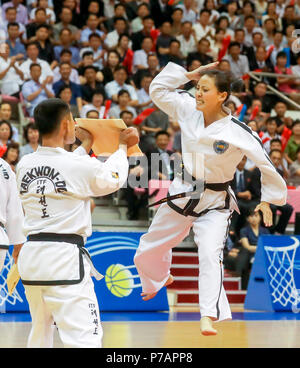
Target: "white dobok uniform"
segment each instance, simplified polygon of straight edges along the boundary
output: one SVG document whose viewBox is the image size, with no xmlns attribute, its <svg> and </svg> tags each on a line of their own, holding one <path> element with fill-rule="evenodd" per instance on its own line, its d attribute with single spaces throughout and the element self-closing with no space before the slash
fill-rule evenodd
<svg viewBox="0 0 300 368">
<path fill-rule="evenodd" d="M 180 124 L 181 132 L 183 164 L 186 171 L 199 181 L 204 183 L 205 187 L 198 194 L 198 198 L 187 197 L 170 200 L 160 206 L 147 233 L 142 236 L 135 257 L 135 264 L 140 275 L 143 291 L 147 293 L 152 293 L 161 289 L 169 277 L 172 258 L 172 248 L 179 244 L 189 233 L 192 226 L 195 235 L 194 240 L 198 247 L 199 265 L 199 303 L 201 316 L 209 316 L 218 320 L 231 319 L 231 313 L 228 301 L 223 287 L 223 250 L 228 233 L 232 211 L 239 211 L 234 194 L 228 183 L 232 180 L 238 164 L 244 155 L 250 158 L 260 169 L 262 176 L 261 200 L 278 205 L 286 204 L 287 190 L 285 182 L 276 171 L 264 149 L 258 135 L 242 122 L 231 116 L 228 109 L 224 108 L 227 116 L 205 127 L 203 113 L 196 109 L 196 99 L 185 91 L 176 89 L 190 80 L 185 76 L 186 69 L 173 63 L 169 64 L 155 77 L 150 86 L 150 95 L 154 103 L 163 111 Z M 177 176 L 173 181 L 169 189 L 169 196 L 194 190 L 194 186 Z"/>
<path fill-rule="evenodd" d="M 2 270 L 5 260 L 7 250 L 10 245 L 22 244 L 27 240 L 23 233 L 23 225 L 24 217 L 20 199 L 18 193 L 15 174 L 7 162 L 0 158 L 0 209 L 0 272 Z"/>
<path fill-rule="evenodd" d="M 53 322 L 55 322 L 61 339 L 65 347 L 102 347 L 102 328 L 100 322 L 99 309 L 91 274 L 100 280 L 100 274 L 93 268 L 87 251 L 84 247 L 85 240 L 92 232 L 90 205 L 90 198 L 109 194 L 119 189 L 125 183 L 128 173 L 127 146 L 120 146 L 119 150 L 112 154 L 105 163 L 88 156 L 82 146 L 73 152 L 68 152 L 61 148 L 39 147 L 36 152 L 23 157 L 17 167 L 17 184 L 25 213 L 24 232 L 29 237 L 19 253 L 18 267 L 29 304 L 32 321 L 32 327 L 28 341 L 28 347 L 53 347 Z"/>
</svg>

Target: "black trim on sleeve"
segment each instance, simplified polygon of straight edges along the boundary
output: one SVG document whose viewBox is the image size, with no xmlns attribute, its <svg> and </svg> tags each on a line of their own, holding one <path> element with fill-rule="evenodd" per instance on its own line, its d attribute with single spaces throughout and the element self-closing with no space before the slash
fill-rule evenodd
<svg viewBox="0 0 300 368">
<path fill-rule="evenodd" d="M 185 90 L 181 90 L 181 89 L 176 91 L 180 94 L 186 93 L 191 97 L 195 99 L 195 96 L 194 96 L 189 92 Z"/>
<path fill-rule="evenodd" d="M 0 243 L 0 249 L 8 250 L 9 249 L 9 245 L 1 245 Z"/>
<path fill-rule="evenodd" d="M 274 167 L 274 165 L 273 163 L 266 152 L 263 144 L 261 140 L 253 134 L 251 129 L 244 123 L 233 117 L 231 119 L 234 123 L 238 125 L 250 134 L 251 134 L 252 137 L 255 138 L 260 145 L 263 150 L 266 157 L 273 167 Z"/>
</svg>

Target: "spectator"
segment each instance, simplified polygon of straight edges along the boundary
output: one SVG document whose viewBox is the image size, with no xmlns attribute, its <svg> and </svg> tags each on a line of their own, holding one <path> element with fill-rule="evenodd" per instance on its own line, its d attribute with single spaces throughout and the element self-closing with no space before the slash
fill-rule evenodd
<svg viewBox="0 0 300 368">
<path fill-rule="evenodd" d="M 67 86 L 71 89 L 72 93 L 72 98 L 70 102 L 71 105 L 76 105 L 78 109 L 79 113 L 81 111 L 82 107 L 82 97 L 81 86 L 78 84 L 73 83 L 75 82 L 70 81 L 70 77 L 72 69 L 70 64 L 65 62 L 60 64 L 60 69 L 61 79 L 55 83 L 53 85 L 53 89 L 56 96 L 58 96 L 60 90 L 63 86 Z"/>
<path fill-rule="evenodd" d="M 80 80 L 79 75 L 77 70 L 71 62 L 72 60 L 72 55 L 71 51 L 67 49 L 63 49 L 60 54 L 59 64 L 58 61 L 54 61 L 51 66 L 52 66 L 54 75 L 53 82 L 54 83 L 61 79 L 60 68 L 60 64 L 64 63 L 68 63 L 71 67 L 70 81 L 74 82 L 72 83 L 80 84 Z"/>
<path fill-rule="evenodd" d="M 131 47 L 131 42 L 129 36 L 129 35 L 124 33 L 120 35 L 117 47 L 116 46 L 116 51 L 119 53 L 120 57 L 121 64 L 126 67 L 128 74 L 130 75 L 132 74 L 133 64 L 134 53 L 130 47 Z"/>
<path fill-rule="evenodd" d="M 274 43 L 274 35 L 276 31 L 276 23 L 274 19 L 272 18 L 268 18 L 264 21 L 263 26 L 263 40 L 265 47 L 268 47 Z"/>
<path fill-rule="evenodd" d="M 243 55 L 241 55 L 240 44 L 237 42 L 231 42 L 229 46 L 228 51 L 229 55 L 225 57 L 230 63 L 231 67 L 231 71 L 233 75 L 236 79 L 240 78 L 244 75 L 248 73 L 249 69 L 249 65 L 247 57 Z"/>
<path fill-rule="evenodd" d="M 35 41 L 37 44 L 39 50 L 39 54 L 38 57 L 43 60 L 47 62 L 50 65 L 54 59 L 54 53 L 53 46 L 49 39 L 49 26 L 47 25 L 41 25 L 37 27 L 36 32 L 36 36 L 31 38 L 31 41 Z"/>
<path fill-rule="evenodd" d="M 172 6 L 168 6 L 168 0 L 150 0 L 150 12 L 151 16 L 155 21 L 155 27 L 158 28 L 162 25 L 164 21 L 166 21 L 171 22 Z"/>
<path fill-rule="evenodd" d="M 215 61 L 218 60 L 219 55 L 220 51 L 223 47 L 223 42 L 225 35 L 225 30 L 220 28 L 218 29 L 216 29 L 215 36 L 213 40 L 210 45 L 210 52 L 209 54 Z"/>
<path fill-rule="evenodd" d="M 183 12 L 182 8 L 179 8 L 177 7 L 173 9 L 172 14 L 172 18 L 171 35 L 174 37 L 176 37 L 180 35 L 182 31 L 182 24 Z"/>
<path fill-rule="evenodd" d="M 234 37 L 234 31 L 230 28 L 230 24 L 227 16 L 220 16 L 216 22 L 216 28 L 219 29 L 223 29 L 226 37 L 230 37 L 231 41 Z M 209 38 L 209 36 L 205 37 L 210 39 L 214 36 L 214 35 L 214 34 Z"/>
<path fill-rule="evenodd" d="M 255 60 L 255 54 L 252 45 L 248 46 L 247 44 L 246 46 L 245 38 L 246 32 L 245 34 L 245 29 L 241 28 L 237 28 L 234 33 L 234 41 L 239 43 L 240 45 L 240 51 L 241 55 L 246 55 L 249 61 L 249 64 L 253 63 Z"/>
<path fill-rule="evenodd" d="M 30 65 L 30 71 L 31 79 L 23 84 L 22 88 L 22 92 L 25 101 L 27 105 L 26 106 L 27 111 L 30 117 L 33 117 L 34 108 L 41 102 L 49 98 L 54 98 L 54 92 L 50 83 L 50 77 L 46 77 L 42 82 L 42 73 L 41 66 L 35 62 Z"/>
<path fill-rule="evenodd" d="M 156 44 L 156 49 L 158 56 L 161 67 L 162 66 L 166 65 L 168 61 L 168 56 L 170 52 L 170 42 L 175 39 L 171 34 L 171 23 L 167 21 L 164 21 L 161 26 L 160 29 L 161 32 L 157 39 Z"/>
<path fill-rule="evenodd" d="M 215 31 L 213 27 L 209 25 L 211 15 L 211 11 L 207 9 L 202 9 L 200 12 L 199 19 L 195 24 L 194 22 L 193 29 L 194 29 L 196 34 L 196 38 L 198 41 L 203 38 L 210 38 L 212 39 L 214 37 Z"/>
<path fill-rule="evenodd" d="M 169 49 L 169 53 L 166 58 L 166 63 L 171 62 L 175 63 L 182 66 L 184 65 L 183 57 L 180 51 L 180 49 L 181 45 L 179 41 L 175 39 L 170 42 Z"/>
<path fill-rule="evenodd" d="M 101 82 L 97 81 L 97 69 L 95 66 L 91 65 L 84 68 L 84 77 L 86 81 L 86 83 L 81 86 L 83 103 L 85 104 L 91 102 L 93 94 L 97 91 L 99 91 L 104 95 L 106 94 L 105 93 L 103 85 Z"/>
<path fill-rule="evenodd" d="M 40 79 L 41 83 L 47 78 L 48 78 L 48 82 L 50 85 L 53 81 L 53 73 L 49 64 L 49 63 L 44 60 L 38 58 L 39 50 L 38 46 L 35 42 L 31 42 L 26 45 L 26 49 L 27 59 L 21 64 L 20 69 L 23 72 L 24 76 L 24 80 L 26 80 L 30 79 L 30 67 L 32 63 L 37 64 L 39 64 L 41 68 L 41 77 Z"/>
<path fill-rule="evenodd" d="M 264 130 L 265 124 L 266 121 L 270 114 L 262 112 L 262 103 L 260 99 L 258 98 L 254 98 L 252 101 L 251 105 L 247 112 L 247 114 L 245 117 L 245 121 L 249 121 L 254 110 L 255 109 L 257 109 L 257 113 L 256 114 L 255 119 L 257 123 L 258 129 L 259 131 Z"/>
<path fill-rule="evenodd" d="M 255 86 L 253 90 L 253 94 L 252 95 L 248 95 L 245 100 L 245 104 L 248 106 L 252 104 L 253 99 L 258 99 L 261 101 L 262 105 L 262 112 L 270 114 L 272 108 L 274 105 L 274 100 L 268 95 L 267 94 L 267 84 L 264 82 L 258 82 Z"/>
<path fill-rule="evenodd" d="M 120 113 L 125 110 L 128 111 L 132 112 L 133 116 L 136 117 L 136 110 L 131 106 L 130 105 L 130 95 L 128 91 L 126 90 L 120 90 L 118 93 L 118 104 L 112 107 L 109 112 L 109 117 L 112 118 L 120 118 Z"/>
<path fill-rule="evenodd" d="M 69 8 L 65 7 L 63 7 L 60 12 L 59 16 L 60 20 L 60 22 L 53 25 L 53 37 L 55 41 L 55 42 L 59 42 L 59 38 L 61 30 L 66 28 L 70 30 L 72 35 L 73 35 L 73 42 L 80 39 L 80 31 L 76 25 L 72 24 L 72 19 L 73 17 L 72 12 Z"/>
<path fill-rule="evenodd" d="M 72 101 L 74 101 L 73 94 L 72 90 L 70 86 L 66 84 L 66 85 L 63 84 L 58 90 L 56 96 L 68 104 L 69 106 L 73 117 L 80 117 L 80 114 L 77 105 Z"/>
<path fill-rule="evenodd" d="M 100 36 L 96 33 L 92 33 L 89 37 L 89 46 L 84 48 L 80 50 L 80 55 L 84 55 L 84 52 L 89 51 L 93 52 L 93 65 L 97 67 L 99 69 L 103 69 L 104 62 L 104 58 L 106 53 L 105 49 L 102 46 L 102 40 Z"/>
<path fill-rule="evenodd" d="M 71 30 L 68 28 L 62 28 L 59 34 L 59 40 L 60 44 L 56 46 L 55 46 L 53 51 L 55 60 L 60 61 L 61 54 L 62 50 L 68 50 L 70 51 L 72 56 L 71 58 L 71 62 L 74 66 L 78 64 L 80 60 L 80 57 L 78 48 L 74 46 L 72 46 L 73 40 L 73 36 Z"/>
<path fill-rule="evenodd" d="M 98 29 L 99 22 L 99 18 L 94 14 L 89 14 L 89 15 L 86 22 L 86 28 L 85 28 L 82 30 L 80 40 L 81 44 L 83 47 L 87 47 L 89 44 L 89 35 L 93 33 L 97 33 L 101 38 L 104 34 L 104 33 Z"/>
<path fill-rule="evenodd" d="M 35 40 L 34 38 L 36 35 L 37 28 L 41 25 L 47 25 L 47 17 L 45 9 L 41 8 L 36 9 L 35 18 L 34 22 L 32 22 L 26 25 L 26 32 L 27 38 L 29 41 L 30 42 Z"/>
<path fill-rule="evenodd" d="M 152 37 L 151 34 L 151 32 L 154 26 L 154 21 L 152 17 L 150 16 L 145 16 L 143 19 L 143 28 L 141 31 L 133 33 L 131 36 L 132 44 L 132 50 L 135 51 L 140 49 L 140 46 L 144 37 L 148 36 Z"/>
<path fill-rule="evenodd" d="M 56 17 L 54 11 L 49 7 L 48 0 L 37 0 L 37 8 L 33 8 L 30 13 L 29 18 L 32 20 L 36 19 L 35 18 L 35 14 L 38 8 L 42 8 L 45 9 L 46 13 L 47 21 L 48 24 L 53 25 L 56 21 Z"/>
<path fill-rule="evenodd" d="M 19 148 L 19 144 L 15 142 L 12 142 L 7 145 L 7 149 L 2 157 L 10 166 L 13 171 L 15 172 L 15 168 L 19 160 L 19 154 L 20 152 Z"/>
<path fill-rule="evenodd" d="M 0 122 L 0 147 L 5 146 L 12 142 L 13 132 L 13 130 L 11 124 L 7 121 L 3 120 L 1 121 Z"/>
<path fill-rule="evenodd" d="M 39 145 L 39 133 L 38 129 L 33 122 L 31 122 L 26 125 L 24 129 L 24 133 L 23 133 L 26 143 L 24 146 L 20 147 L 20 157 L 21 159 L 24 155 L 32 153 L 36 151 Z"/>
<path fill-rule="evenodd" d="M 191 22 L 187 21 L 182 24 L 182 29 L 181 34 L 176 37 L 179 42 L 180 42 L 180 51 L 181 55 L 185 58 L 187 58 L 188 54 L 192 53 L 197 51 L 197 40 L 195 34 L 195 32 L 192 27 L 193 25 Z"/>
<path fill-rule="evenodd" d="M 240 230 L 244 226 L 247 214 L 250 209 L 255 206 L 259 203 L 259 194 L 256 189 L 252 181 L 252 173 L 245 169 L 245 166 L 247 161 L 247 157 L 245 155 L 239 164 L 238 164 L 236 172 L 230 186 L 234 192 L 237 199 L 238 206 L 240 210 L 240 215 L 236 212 L 234 212 L 232 217 L 231 228 L 234 232 L 236 236 L 239 236 Z"/>
<path fill-rule="evenodd" d="M 141 88 L 137 92 L 139 104 L 138 104 L 137 108 L 141 113 L 145 108 L 150 108 L 154 106 L 149 94 L 149 89 L 151 82 L 153 79 L 151 75 L 146 74 L 142 77 L 141 82 Z"/>
<path fill-rule="evenodd" d="M 19 37 L 21 42 L 26 42 L 27 37 L 26 33 L 26 29 L 24 24 L 17 22 L 17 9 L 14 7 L 7 7 L 4 13 L 4 11 L 3 10 L 3 15 L 5 15 L 5 19 L 3 21 L 2 26 L 0 20 L 0 29 L 1 31 L 5 31 L 6 35 L 6 39 L 8 36 L 8 24 L 11 23 L 15 23 L 19 25 Z M 1 13 L 0 16 L 1 18 Z"/>
<path fill-rule="evenodd" d="M 254 15 L 252 14 L 245 17 L 244 25 L 245 35 L 245 45 L 249 47 L 253 46 L 252 45 L 253 35 L 255 32 L 261 32 L 261 28 L 257 27 L 256 24 L 256 19 Z"/>
<path fill-rule="evenodd" d="M 283 50 L 287 45 L 286 39 L 284 35 L 279 31 L 275 31 L 274 35 L 273 44 L 268 47 L 267 50 L 268 51 L 270 52 L 270 59 L 273 65 L 274 66 L 275 66 L 277 61 L 277 57 L 278 53 L 283 51 Z"/>
<path fill-rule="evenodd" d="M 1 79 L 0 89 L 2 94 L 7 95 L 13 96 L 19 98 L 20 87 L 23 83 L 24 75 L 20 68 L 17 64 L 17 56 L 9 57 L 9 45 L 5 43 L 0 48 L 0 81 Z"/>
<path fill-rule="evenodd" d="M 296 152 L 296 160 L 290 165 L 289 172 L 289 177 L 288 181 L 289 185 L 299 187 L 300 185 L 300 147 L 299 147 Z"/>
<path fill-rule="evenodd" d="M 114 30 L 108 33 L 104 41 L 104 42 L 108 49 L 112 49 L 116 47 L 118 44 L 119 39 L 122 34 L 126 33 L 127 28 L 127 24 L 125 19 L 120 17 L 114 19 Z M 131 47 L 131 42 L 130 45 Z"/>
<path fill-rule="evenodd" d="M 299 97 L 296 95 L 300 93 L 300 80 L 288 78 L 289 77 L 278 77 L 277 79 L 278 87 L 279 91 L 284 92 L 284 93 L 289 95 L 289 97 L 297 101 L 298 101 Z M 292 75 L 293 73 L 291 68 L 287 67 L 286 66 L 287 61 L 287 57 L 286 53 L 283 51 L 277 54 L 276 61 L 277 59 L 276 65 L 274 69 L 274 71 L 278 74 Z"/>
<path fill-rule="evenodd" d="M 166 131 L 162 130 L 155 133 L 155 144 L 153 148 L 146 152 L 147 157 L 149 165 L 149 178 L 159 180 L 174 180 L 174 152 L 166 148 L 169 146 L 170 140 L 170 134 Z"/>
<path fill-rule="evenodd" d="M 102 70 L 103 78 L 103 84 L 105 85 L 108 83 L 113 81 L 114 79 L 113 75 L 114 75 L 115 70 L 120 63 L 120 56 L 118 52 L 114 50 L 112 50 L 107 53 L 107 57 L 105 62 L 104 67 Z"/>
<path fill-rule="evenodd" d="M 208 39 L 204 38 L 201 38 L 197 45 L 197 52 L 191 53 L 188 54 L 187 59 L 187 65 L 190 65 L 193 60 L 195 60 L 195 59 L 200 61 L 201 65 L 205 65 L 210 63 L 213 62 L 213 58 L 207 54 L 209 51 L 210 46 L 210 42 Z"/>
<path fill-rule="evenodd" d="M 108 33 L 109 33 L 114 30 L 115 26 L 115 20 L 119 18 L 120 18 L 124 19 L 127 23 L 128 18 L 126 13 L 126 9 L 125 5 L 119 2 L 114 5 L 114 15 L 115 16 L 111 17 L 105 21 L 105 27 Z M 124 31 L 122 32 L 125 32 L 125 28 Z"/>
<path fill-rule="evenodd" d="M 276 12 L 276 2 L 274 1 L 269 1 L 267 7 L 267 14 L 263 15 L 262 18 L 262 22 L 265 22 L 266 19 L 270 19 L 270 18 L 274 20 L 276 25 L 276 29 L 280 30 L 278 31 L 282 30 L 282 24 L 281 19 Z"/>
<path fill-rule="evenodd" d="M 242 289 L 245 290 L 247 289 L 249 278 L 250 272 L 254 258 L 257 247 L 259 236 L 269 234 L 269 230 L 261 226 L 261 216 L 259 212 L 255 212 L 253 208 L 250 208 L 247 214 L 247 225 L 241 229 L 240 235 L 240 239 L 241 247 L 238 253 L 236 260 L 236 271 L 239 276 L 241 276 L 242 284 Z"/>
<path fill-rule="evenodd" d="M 278 134 L 282 134 L 284 130 L 284 127 L 286 127 L 291 130 L 293 122 L 291 118 L 287 116 L 286 115 L 287 110 L 287 106 L 285 102 L 281 101 L 278 101 L 275 105 L 274 109 L 276 114 L 274 117 L 276 121 L 277 125 L 277 132 Z"/>
<path fill-rule="evenodd" d="M 153 78 L 157 75 L 160 69 L 159 61 L 157 56 L 156 53 L 149 53 L 147 57 L 147 61 L 148 67 L 147 69 L 140 69 L 134 74 L 132 78 L 136 88 L 139 89 L 141 88 L 141 81 L 144 75 L 149 75 Z"/>
<path fill-rule="evenodd" d="M 147 3 L 146 2 L 142 2 L 142 3 L 138 5 L 137 13 L 137 17 L 134 18 L 131 23 L 131 32 L 133 33 L 141 31 L 143 28 L 143 18 L 146 16 L 150 15 L 149 7 Z"/>
<path fill-rule="evenodd" d="M 135 126 L 134 125 L 133 120 L 134 120 L 134 116 L 132 112 L 127 110 L 125 110 L 120 113 L 120 118 L 123 120 L 127 127 Z M 139 128 L 140 127 L 136 126 L 135 127 L 139 130 Z"/>
<path fill-rule="evenodd" d="M 91 103 L 87 104 L 84 105 L 80 113 L 80 117 L 83 118 L 87 117 L 87 113 L 92 110 L 95 111 L 95 109 L 98 113 L 99 118 L 103 119 L 105 110 L 104 101 L 104 95 L 103 93 L 99 91 L 95 91 L 92 96 L 92 100 Z"/>
<path fill-rule="evenodd" d="M 285 157 L 289 165 L 290 165 L 296 160 L 297 156 L 297 152 L 300 146 L 300 120 L 298 119 L 296 120 L 295 120 L 292 126 L 292 135 L 289 139 L 285 148 Z"/>
<path fill-rule="evenodd" d="M 272 139 L 276 139 L 276 138 L 280 139 L 280 135 L 276 134 L 277 128 L 276 120 L 272 117 L 269 117 L 266 121 L 265 126 L 266 124 L 266 132 L 261 136 L 261 140 L 267 153 L 269 153 L 271 149 L 270 147 L 270 143 Z"/>
<path fill-rule="evenodd" d="M 19 134 L 18 130 L 11 122 L 12 112 L 12 108 L 10 104 L 5 102 L 3 102 L 0 107 L 0 121 L 5 121 L 10 123 L 13 133 L 11 140 L 16 141 L 14 142 L 19 142 Z"/>
<path fill-rule="evenodd" d="M 280 138 L 273 138 L 270 142 L 270 151 L 275 150 L 280 150 L 278 151 L 282 152 L 282 162 L 278 167 L 284 174 L 285 178 L 287 179 L 289 178 L 288 169 L 288 164 L 285 158 L 284 158 L 282 141 L 280 136 Z"/>
<path fill-rule="evenodd" d="M 183 11 L 183 15 L 182 22 L 186 22 L 187 21 L 192 23 L 193 25 L 196 21 L 197 17 L 197 15 L 193 8 L 193 0 L 185 0 L 182 2 L 184 3 L 177 6 L 177 7 L 182 9 Z"/>
<path fill-rule="evenodd" d="M 3 15 L 4 15 L 7 8 L 12 7 L 16 8 L 17 12 L 16 22 L 17 20 L 17 22 L 22 24 L 25 25 L 28 23 L 28 14 L 26 6 L 25 6 L 21 4 L 22 0 L 13 0 L 8 2 L 7 2 L 2 5 L 2 9 Z"/>
<path fill-rule="evenodd" d="M 151 51 L 153 47 L 153 41 L 151 37 L 145 37 L 143 40 L 141 45 L 141 49 L 134 52 L 133 61 L 133 70 L 134 74 L 138 69 L 147 69 L 148 67 L 148 56 Z"/>
<path fill-rule="evenodd" d="M 129 85 L 124 82 L 126 81 L 128 76 L 126 68 L 123 66 L 118 66 L 115 70 L 113 76 L 114 74 L 114 80 L 105 85 L 105 90 L 107 97 L 113 101 L 115 103 L 119 102 L 118 101 L 118 97 L 117 95 L 120 90 L 124 89 L 128 91 L 130 96 L 131 100 L 129 104 L 130 106 L 134 107 L 138 105 L 138 98 L 135 90 L 133 86 Z"/>
<path fill-rule="evenodd" d="M 9 56 L 11 57 L 16 56 L 18 60 L 23 60 L 25 57 L 26 51 L 24 46 L 19 37 L 20 35 L 20 27 L 18 23 L 10 23 L 7 25 L 7 29 L 8 37 L 6 41 L 9 47 Z"/>
<path fill-rule="evenodd" d="M 239 6 L 237 1 L 229 1 L 226 6 L 226 12 L 223 12 L 219 15 L 222 17 L 226 16 L 228 18 L 229 24 L 230 29 L 234 30 L 235 29 L 239 26 L 240 20 L 239 16 L 237 15 L 239 7 Z"/>
<path fill-rule="evenodd" d="M 142 122 L 140 126 L 142 135 L 141 134 L 140 145 L 142 151 L 145 152 L 149 151 L 155 147 L 155 134 L 160 131 L 168 131 L 169 127 L 169 118 L 167 114 L 160 110 L 156 109 Z"/>
</svg>

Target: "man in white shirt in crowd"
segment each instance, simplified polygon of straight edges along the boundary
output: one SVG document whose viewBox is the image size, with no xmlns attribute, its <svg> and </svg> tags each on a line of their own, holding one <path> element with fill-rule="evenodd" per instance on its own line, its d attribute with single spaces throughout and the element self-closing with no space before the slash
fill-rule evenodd
<svg viewBox="0 0 300 368">
<path fill-rule="evenodd" d="M 151 37 L 147 36 L 143 39 L 141 46 L 141 49 L 134 52 L 133 63 L 133 70 L 134 74 L 138 69 L 147 69 L 148 67 L 148 56 L 151 51 L 153 47 L 153 41 Z"/>
<path fill-rule="evenodd" d="M 17 64 L 17 56 L 9 57 L 9 45 L 5 43 L 5 44 L 1 45 L 0 50 L 0 89 L 2 94 L 12 96 L 19 97 L 20 86 L 22 85 L 24 77 L 23 72 Z"/>
<path fill-rule="evenodd" d="M 188 21 L 194 23 L 196 22 L 197 16 L 197 15 L 193 7 L 194 0 L 184 0 L 183 4 L 181 4 L 175 7 L 181 8 L 183 11 L 183 15 L 182 22 Z"/>
<path fill-rule="evenodd" d="M 67 49 L 63 49 L 60 54 L 60 63 L 67 63 L 71 65 L 72 53 L 71 51 Z M 53 67 L 53 76 L 54 74 L 53 80 L 53 84 L 59 80 L 61 79 L 60 68 L 59 63 L 58 61 L 54 61 L 51 65 L 52 69 Z M 70 81 L 77 84 L 80 84 L 80 81 L 79 74 L 76 68 L 72 67 L 70 77 Z"/>
<path fill-rule="evenodd" d="M 82 58 L 83 54 L 87 51 L 92 51 L 94 60 L 93 65 L 99 68 L 99 70 L 103 69 L 104 63 L 104 57 L 106 53 L 105 49 L 102 46 L 102 40 L 100 36 L 96 33 L 93 33 L 89 35 L 89 46 L 85 47 L 80 50 L 80 57 Z"/>
<path fill-rule="evenodd" d="M 41 68 L 41 76 L 40 80 L 41 84 L 47 77 L 48 79 L 48 83 L 53 83 L 53 72 L 48 62 L 44 60 L 38 58 L 39 52 L 38 46 L 35 42 L 31 42 L 26 45 L 26 47 L 27 59 L 21 64 L 20 68 L 24 75 L 24 80 L 26 80 L 30 79 L 30 67 L 32 63 L 39 64 Z"/>
<path fill-rule="evenodd" d="M 129 105 L 134 107 L 138 105 L 138 97 L 136 92 L 133 86 L 130 85 L 125 83 L 125 82 L 127 78 L 128 77 L 126 68 L 122 66 L 120 66 L 115 69 L 113 76 L 114 76 L 114 80 L 113 81 L 106 84 L 105 89 L 108 98 L 111 99 L 114 103 L 118 103 L 118 92 L 123 89 L 127 90 L 129 92 L 131 100 L 130 99 Z"/>
<path fill-rule="evenodd" d="M 95 111 L 95 110 L 99 113 L 99 117 L 101 120 L 104 116 L 105 108 L 105 106 L 103 105 L 104 99 L 103 93 L 102 93 L 99 91 L 95 91 L 92 97 L 92 102 L 83 106 L 80 112 L 80 117 L 82 118 L 86 118 L 89 111 Z"/>
<path fill-rule="evenodd" d="M 186 58 L 189 53 L 196 52 L 197 50 L 197 41 L 195 33 L 195 30 L 192 28 L 193 26 L 192 22 L 186 21 L 182 24 L 181 34 L 176 37 L 177 39 L 180 43 L 180 51 L 183 57 Z"/>
<path fill-rule="evenodd" d="M 90 14 L 88 17 L 86 24 L 87 27 L 82 30 L 81 34 L 80 41 L 83 47 L 84 47 L 88 46 L 89 42 L 89 40 L 88 38 L 91 33 L 97 33 L 101 38 L 104 34 L 104 33 L 98 29 L 97 29 L 99 22 L 98 16 L 94 14 Z"/>
<path fill-rule="evenodd" d="M 194 29 L 196 33 L 196 37 L 198 41 L 203 38 L 207 38 L 211 39 L 213 38 L 215 33 L 215 29 L 213 27 L 209 26 L 209 22 L 211 14 L 211 11 L 207 9 L 202 9 L 200 12 L 199 20 L 193 25 L 193 29 Z"/>
<path fill-rule="evenodd" d="M 110 49 L 111 49 L 117 46 L 119 39 L 120 35 L 121 35 L 126 32 L 126 30 L 127 24 L 125 19 L 121 17 L 116 17 L 114 20 L 114 30 L 108 33 L 104 41 L 105 45 Z"/>
</svg>

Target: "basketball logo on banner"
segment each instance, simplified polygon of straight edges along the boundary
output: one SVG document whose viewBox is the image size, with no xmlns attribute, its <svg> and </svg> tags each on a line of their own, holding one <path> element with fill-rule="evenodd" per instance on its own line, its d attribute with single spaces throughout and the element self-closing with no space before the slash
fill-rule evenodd
<svg viewBox="0 0 300 368">
<path fill-rule="evenodd" d="M 141 284 L 134 284 L 134 278 L 138 278 L 138 275 L 133 275 L 130 271 L 130 269 L 135 269 L 135 265 L 125 267 L 124 265 L 118 264 L 113 264 L 106 270 L 105 279 L 106 285 L 112 294 L 120 298 L 129 296 L 135 287 L 136 288 L 141 287 Z"/>
</svg>

